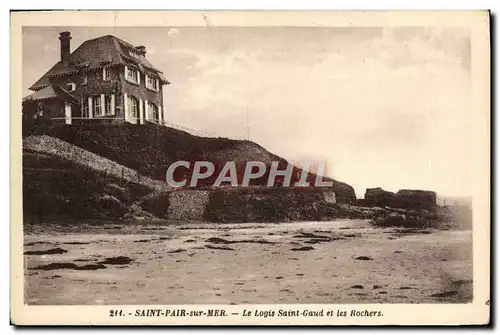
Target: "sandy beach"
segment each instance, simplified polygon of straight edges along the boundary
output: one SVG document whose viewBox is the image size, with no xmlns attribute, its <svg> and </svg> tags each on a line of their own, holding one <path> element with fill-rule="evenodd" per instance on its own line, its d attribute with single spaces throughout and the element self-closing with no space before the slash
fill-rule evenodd
<svg viewBox="0 0 500 335">
<path fill-rule="evenodd" d="M 366 220 L 340 220 L 329 222 L 308 222 L 273 224 L 231 224 L 131 225 L 112 223 L 97 226 L 89 225 L 66 227 L 58 225 L 47 225 L 42 228 L 32 227 L 25 233 L 25 303 L 38 305 L 157 304 L 182 304 L 329 303 L 408 303 L 469 302 L 472 298 L 472 231 L 427 231 L 419 233 L 401 229 L 372 227 Z"/>
</svg>

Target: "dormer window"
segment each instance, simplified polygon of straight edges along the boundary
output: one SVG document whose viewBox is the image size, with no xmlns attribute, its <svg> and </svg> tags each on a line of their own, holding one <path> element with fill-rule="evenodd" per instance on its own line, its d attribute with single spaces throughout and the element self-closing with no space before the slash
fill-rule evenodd
<svg viewBox="0 0 500 335">
<path fill-rule="evenodd" d="M 152 76 L 146 74 L 146 88 L 147 88 L 156 92 L 160 91 L 159 90 L 159 79 Z"/>
<path fill-rule="evenodd" d="M 137 59 L 140 59 L 140 54 L 138 52 L 131 50 L 129 50 L 129 55 Z"/>
<path fill-rule="evenodd" d="M 66 91 L 70 92 L 74 92 L 76 89 L 76 84 L 74 83 L 67 83 L 65 87 Z"/>
<path fill-rule="evenodd" d="M 126 80 L 132 83 L 136 84 L 140 84 L 140 75 L 139 71 L 133 68 L 129 68 L 128 66 L 125 66 L 125 76 Z"/>
</svg>

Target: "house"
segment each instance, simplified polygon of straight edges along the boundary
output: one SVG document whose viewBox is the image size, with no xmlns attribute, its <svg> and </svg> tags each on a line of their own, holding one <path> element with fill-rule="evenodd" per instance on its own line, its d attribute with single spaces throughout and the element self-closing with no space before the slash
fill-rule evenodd
<svg viewBox="0 0 500 335">
<path fill-rule="evenodd" d="M 142 46 L 134 46 L 112 35 L 108 35 L 85 41 L 72 53 L 70 44 L 71 38 L 70 32 L 61 32 L 59 37 L 60 43 L 60 60 L 29 88 L 35 92 L 23 99 L 23 120 L 43 120 L 53 123 L 78 124 L 108 124 L 125 123 L 142 124 L 149 122 L 161 124 L 165 122 L 163 103 L 163 86 L 170 84 L 161 71 L 155 68 L 146 58 L 146 48 Z"/>
</svg>

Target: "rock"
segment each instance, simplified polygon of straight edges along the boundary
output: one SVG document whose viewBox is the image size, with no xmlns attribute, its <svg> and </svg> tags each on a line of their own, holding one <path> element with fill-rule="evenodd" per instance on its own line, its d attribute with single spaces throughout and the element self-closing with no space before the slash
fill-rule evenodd
<svg viewBox="0 0 500 335">
<path fill-rule="evenodd" d="M 331 237 L 324 235 L 320 235 L 312 233 L 306 232 L 299 232 L 298 234 L 293 236 L 293 237 L 300 238 L 310 238 L 321 239 L 325 239 L 327 240 Z"/>
<path fill-rule="evenodd" d="M 371 206 L 378 206 L 383 207 L 389 204 L 390 200 L 394 197 L 394 193 L 382 189 L 382 188 L 378 187 L 376 188 L 367 188 L 365 194 L 364 198 L 365 200 L 365 204 Z"/>
<path fill-rule="evenodd" d="M 297 248 L 292 248 L 291 251 L 305 251 L 314 250 L 315 248 L 311 246 L 305 246 Z"/>
<path fill-rule="evenodd" d="M 373 259 L 367 256 L 361 256 L 354 258 L 357 260 L 365 260 L 363 261 L 373 260 Z"/>
<path fill-rule="evenodd" d="M 59 254 L 63 254 L 68 252 L 67 250 L 59 248 L 51 248 L 53 249 L 43 250 L 38 250 L 28 251 L 24 252 L 24 255 L 42 255 Z"/>
<path fill-rule="evenodd" d="M 110 195 L 104 195 L 100 197 L 97 200 L 96 206 L 98 206 L 105 212 L 115 217 L 122 217 L 127 211 L 126 207 L 115 197 Z"/>
<path fill-rule="evenodd" d="M 102 264 L 86 264 L 88 265 L 79 266 L 75 269 L 78 270 L 92 270 L 103 269 L 107 267 Z"/>
<path fill-rule="evenodd" d="M 443 298 L 450 297 L 457 294 L 459 292 L 455 291 L 446 291 L 444 292 L 436 293 L 429 296 L 432 297 Z"/>
<path fill-rule="evenodd" d="M 437 206 L 436 197 L 436 193 L 432 191 L 420 190 L 414 190 L 402 189 L 397 192 L 394 198 L 393 197 L 389 203 L 390 207 L 402 208 L 425 209 L 432 209 Z"/>
<path fill-rule="evenodd" d="M 171 251 L 166 252 L 168 253 L 179 253 L 184 252 L 187 250 L 185 249 L 179 249 L 181 248 L 173 250 Z"/>
<path fill-rule="evenodd" d="M 222 250 L 236 250 L 234 249 L 229 247 L 219 246 L 206 245 L 205 247 L 209 249 Z"/>
<path fill-rule="evenodd" d="M 362 285 L 354 285 L 350 287 L 353 289 L 362 289 L 365 287 Z"/>
<path fill-rule="evenodd" d="M 205 240 L 210 243 L 221 244 L 230 244 L 231 242 L 231 241 L 217 237 L 212 237 Z"/>
<path fill-rule="evenodd" d="M 82 270 L 94 270 L 106 268 L 104 265 L 100 264 L 91 264 L 80 266 L 75 265 L 77 264 L 71 263 L 51 263 L 43 265 L 42 265 L 31 269 L 36 270 L 46 270 L 44 271 L 52 270 L 63 269 Z"/>
<path fill-rule="evenodd" d="M 131 263 L 133 260 L 133 259 L 128 257 L 122 256 L 117 256 L 119 257 L 114 257 L 106 258 L 102 261 L 98 263 L 101 264 L 118 265 L 122 265 Z"/>
</svg>

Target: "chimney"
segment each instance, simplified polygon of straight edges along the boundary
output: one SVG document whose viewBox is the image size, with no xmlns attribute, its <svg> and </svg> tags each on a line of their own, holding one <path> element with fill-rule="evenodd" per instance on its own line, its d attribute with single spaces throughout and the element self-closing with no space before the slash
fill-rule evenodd
<svg viewBox="0 0 500 335">
<path fill-rule="evenodd" d="M 68 59 L 70 54 L 70 41 L 71 39 L 70 32 L 66 31 L 60 33 L 60 37 L 59 38 L 60 42 L 61 62 L 67 62 Z"/>
<path fill-rule="evenodd" d="M 143 56 L 145 56 L 146 52 L 146 47 L 144 46 L 136 46 L 135 48 L 138 53 Z"/>
</svg>

